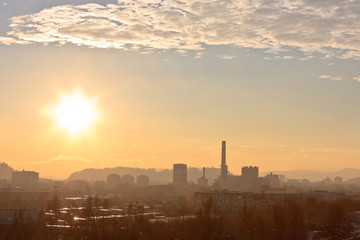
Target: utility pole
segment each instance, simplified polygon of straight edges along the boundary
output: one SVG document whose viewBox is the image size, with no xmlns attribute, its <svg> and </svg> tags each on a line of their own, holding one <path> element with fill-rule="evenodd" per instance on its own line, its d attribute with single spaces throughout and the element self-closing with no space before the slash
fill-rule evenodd
<svg viewBox="0 0 360 240">
<path fill-rule="evenodd" d="M 58 189 L 61 187 L 57 186 L 53 186 L 54 190 L 55 190 L 55 194 L 54 198 L 55 202 L 55 227 L 56 231 L 55 236 L 55 240 L 58 240 L 58 228 L 57 228 L 59 216 L 59 210 L 58 201 L 59 203 L 58 196 Z"/>
</svg>

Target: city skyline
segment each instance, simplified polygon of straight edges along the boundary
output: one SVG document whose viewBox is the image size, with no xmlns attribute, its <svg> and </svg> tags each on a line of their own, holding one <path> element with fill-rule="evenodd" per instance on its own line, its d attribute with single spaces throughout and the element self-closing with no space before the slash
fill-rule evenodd
<svg viewBox="0 0 360 240">
<path fill-rule="evenodd" d="M 241 166 L 259 166 L 263 172 L 279 170 L 306 169 L 330 171 L 346 168 L 360 168 L 360 95 L 359 46 L 360 4 L 356 1 L 264 1 L 149 1 L 81 1 L 77 0 L 47 1 L 0 0 L 0 162 L 5 162 L 17 170 L 37 170 L 42 177 L 65 178 L 71 173 L 86 168 L 101 168 L 121 166 L 159 168 L 171 168 L 173 163 L 182 162 L 194 167 L 220 167 L 221 140 L 227 140 L 227 164 L 231 173 L 240 174 Z M 51 109 L 59 105 L 63 98 L 79 91 L 84 101 L 96 109 L 96 118 L 76 125 L 78 129 L 60 127 Z"/>
</svg>

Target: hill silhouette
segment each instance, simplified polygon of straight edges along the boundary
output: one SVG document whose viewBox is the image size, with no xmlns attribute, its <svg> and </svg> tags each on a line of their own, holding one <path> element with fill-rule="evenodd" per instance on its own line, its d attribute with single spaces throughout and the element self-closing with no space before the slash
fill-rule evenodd
<svg viewBox="0 0 360 240">
<path fill-rule="evenodd" d="M 147 168 L 149 169 L 141 168 L 119 167 L 114 168 L 94 169 L 86 169 L 76 172 L 72 173 L 67 180 L 76 180 L 78 179 L 90 181 L 106 181 L 107 175 L 114 173 L 122 176 L 128 174 L 136 177 L 140 175 L 145 175 L 149 176 L 150 180 L 150 184 L 164 184 L 171 183 L 173 178 L 172 169 L 163 169 Z M 188 174 L 188 182 L 196 182 L 198 178 L 202 176 L 202 168 L 188 167 L 187 176 Z M 206 168 L 206 178 L 208 178 L 210 185 L 220 174 L 220 168 Z"/>
<path fill-rule="evenodd" d="M 274 171 L 271 173 L 275 174 L 281 174 L 285 175 L 286 179 L 308 179 L 311 181 L 320 181 L 328 177 L 332 179 L 337 176 L 338 176 L 342 177 L 344 181 L 355 178 L 360 177 L 360 169 L 349 168 L 345 168 L 340 170 L 329 172 L 325 171 L 305 170 L 301 170 L 279 171 Z M 271 172 L 263 172 L 262 171 L 261 176 L 265 176 L 265 175 L 270 173 Z"/>
<path fill-rule="evenodd" d="M 143 174 L 149 176 L 150 180 L 150 184 L 166 184 L 172 182 L 172 169 L 139 168 L 121 167 L 114 167 L 116 168 L 92 169 L 85 169 L 71 174 L 68 178 L 68 180 L 74 180 L 78 179 L 90 181 L 106 181 L 107 175 L 114 173 L 118 174 L 121 176 L 128 174 L 135 177 Z M 308 179 L 311 181 L 320 181 L 328 177 L 332 179 L 337 176 L 342 177 L 344 181 L 352 179 L 353 181 L 360 176 L 360 169 L 349 168 L 345 168 L 340 170 L 334 171 L 297 170 L 281 171 L 273 171 L 272 174 L 284 174 L 287 179 Z M 188 167 L 188 182 L 196 182 L 199 177 L 202 176 L 202 168 Z M 209 184 L 212 184 L 215 179 L 220 175 L 220 168 L 206 168 L 206 176 L 209 180 Z M 261 172 L 259 176 L 265 176 L 271 172 Z"/>
</svg>

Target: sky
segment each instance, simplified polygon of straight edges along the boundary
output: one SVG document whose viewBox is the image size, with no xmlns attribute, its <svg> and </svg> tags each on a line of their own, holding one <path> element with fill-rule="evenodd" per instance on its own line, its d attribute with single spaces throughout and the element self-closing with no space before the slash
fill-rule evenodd
<svg viewBox="0 0 360 240">
<path fill-rule="evenodd" d="M 86 168 L 100 168 L 122 166 L 152 168 L 171 168 L 173 163 L 185 163 L 194 167 L 220 167 L 221 141 L 227 140 L 227 162 L 230 173 L 239 174 L 242 166 L 259 166 L 260 171 L 307 169 L 330 171 L 345 168 L 360 168 L 360 0 L 274 0 L 234 1 L 212 0 L 154 1 L 20 0 L 0 0 L 0 162 L 6 162 L 15 169 L 39 171 L 41 177 L 64 179 L 73 172 Z M 63 128 L 59 127 L 51 110 L 61 102 L 62 97 L 78 91 L 93 103 L 97 116 L 88 129 L 71 135 Z"/>
</svg>

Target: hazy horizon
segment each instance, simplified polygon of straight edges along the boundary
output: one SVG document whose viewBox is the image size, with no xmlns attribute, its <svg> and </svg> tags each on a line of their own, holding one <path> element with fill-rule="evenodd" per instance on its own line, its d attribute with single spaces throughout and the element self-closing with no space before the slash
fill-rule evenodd
<svg viewBox="0 0 360 240">
<path fill-rule="evenodd" d="M 0 162 L 5 162 L 14 168 L 38 171 L 40 175 L 64 179 L 74 172 L 86 168 L 100 168 L 120 166 L 136 167 L 171 168 L 173 163 L 181 162 L 193 167 L 220 166 L 221 140 L 227 140 L 227 164 L 231 172 L 239 175 L 242 166 L 258 166 L 261 172 L 301 169 L 334 171 L 345 168 L 360 168 L 360 72 L 359 68 L 360 50 L 360 3 L 356 1 L 308 1 L 304 0 L 254 1 L 206 1 L 202 0 L 168 1 L 124 1 L 34 0 L 30 2 L 22 0 L 0 0 Z"/>
<path fill-rule="evenodd" d="M 352 168 L 347 168 L 337 169 L 333 171 L 329 171 L 309 169 L 296 169 L 280 170 L 262 171 L 260 167 L 259 172 L 259 176 L 264 177 L 268 174 L 284 174 L 286 179 L 307 179 L 311 181 L 321 181 L 328 177 L 331 179 L 338 176 L 342 177 L 344 181 L 357 178 L 360 176 L 360 169 Z M 93 180 L 106 180 L 106 176 L 109 174 L 116 173 L 121 175 L 128 174 L 132 175 L 135 177 L 143 174 L 148 175 L 143 171 L 155 170 L 155 172 L 162 172 L 167 171 L 172 172 L 173 168 L 162 168 L 142 167 L 139 166 L 135 167 L 117 166 L 110 168 L 107 167 L 103 168 L 87 168 L 81 169 L 77 171 L 72 172 L 67 176 L 63 178 L 59 178 L 51 176 L 42 175 L 40 174 L 40 178 L 57 180 L 76 179 L 78 178 L 75 176 L 83 176 L 78 179 L 83 179 L 84 175 L 86 176 L 88 171 L 95 171 L 93 174 L 94 176 Z M 205 166 L 201 167 L 187 166 L 191 176 L 189 182 L 195 182 L 202 174 L 202 168 L 204 167 L 207 169 L 206 174 L 207 178 L 209 176 L 212 181 L 220 175 L 221 167 L 211 166 Z M 233 172 L 230 168 L 229 175 L 241 175 L 241 169 L 237 169 Z M 160 182 L 155 180 L 155 183 L 161 183 L 170 182 L 173 180 L 169 174 L 169 179 L 161 181 Z M 208 170 L 214 169 L 218 171 L 218 174 L 214 174 L 213 170 L 209 174 Z M 12 169 L 15 171 L 23 171 L 21 170 L 29 171 L 29 169 Z M 194 169 L 198 169 L 198 173 L 194 175 Z M 97 176 L 95 172 L 101 172 L 100 176 L 101 177 Z M 101 171 L 105 171 L 108 172 L 104 175 Z M 154 179 L 151 179 L 153 185 L 154 183 Z M 122 173 L 119 173 L 119 168 Z M 126 169 L 130 170 L 129 173 Z M 135 170 L 137 173 L 132 172 Z M 159 181 L 158 177 L 155 178 Z M 10 168 L 13 166 L 9 166 Z M 88 178 L 88 176 L 84 178 Z"/>
</svg>

